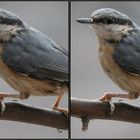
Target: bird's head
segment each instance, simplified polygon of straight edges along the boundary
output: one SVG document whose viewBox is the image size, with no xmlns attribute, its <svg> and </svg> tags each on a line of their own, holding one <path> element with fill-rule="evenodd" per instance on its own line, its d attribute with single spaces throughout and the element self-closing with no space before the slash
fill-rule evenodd
<svg viewBox="0 0 140 140">
<path fill-rule="evenodd" d="M 18 18 L 18 16 L 6 10 L 0 9 L 0 41 L 8 41 L 11 37 L 12 36 L 16 35 L 17 31 L 22 29 L 24 26 L 24 25 L 23 21 Z"/>
<path fill-rule="evenodd" d="M 80 18 L 76 20 L 77 22 L 81 23 L 90 24 L 91 26 L 94 30 L 99 40 L 110 40 L 117 41 L 121 40 L 123 36 L 125 36 L 129 34 L 129 31 L 133 30 L 137 25 L 126 15 L 116 10 L 109 8 L 103 8 L 98 10 L 97 10 L 94 12 L 92 14 L 89 18 Z"/>
</svg>

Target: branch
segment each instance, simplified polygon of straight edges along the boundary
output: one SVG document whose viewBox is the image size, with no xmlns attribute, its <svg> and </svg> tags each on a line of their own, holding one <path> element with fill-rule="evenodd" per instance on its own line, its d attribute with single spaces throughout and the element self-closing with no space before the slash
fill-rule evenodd
<svg viewBox="0 0 140 140">
<path fill-rule="evenodd" d="M 6 108 L 3 114 L 0 114 L 0 119 L 3 120 L 7 120 L 23 122 L 28 123 L 34 124 L 47 126 L 52 127 L 59 129 L 63 129 L 67 130 L 68 128 L 68 118 L 60 112 L 56 111 L 48 110 L 49 109 L 44 109 L 36 107 L 23 104 L 23 103 L 13 101 L 11 102 L 5 102 Z"/>
<path fill-rule="evenodd" d="M 110 104 L 108 103 L 104 103 L 96 100 L 92 100 L 80 99 L 72 98 L 71 101 L 71 116 L 77 117 L 82 119 L 83 126 L 83 130 L 86 130 L 88 126 L 89 120 L 94 119 L 101 119 L 114 120 L 130 122 L 136 123 L 140 124 L 140 107 L 129 104 L 125 102 L 114 102 L 115 108 L 115 109 L 112 115 L 111 116 L 110 109 Z M 41 125 L 52 127 L 59 129 L 62 129 L 67 130 L 68 128 L 68 118 L 61 113 L 57 111 L 47 110 L 49 109 L 44 109 L 27 105 L 24 104 L 19 102 L 5 102 L 6 106 L 6 111 L 5 109 L 4 114 L 0 114 L 0 119 L 3 120 L 7 120 L 23 122 Z"/>
<path fill-rule="evenodd" d="M 97 100 L 80 99 L 76 98 L 72 98 L 71 101 L 71 116 L 77 117 L 82 119 L 83 127 L 82 129 L 85 130 L 87 129 L 89 120 L 94 119 L 100 119 L 113 120 L 129 122 L 140 124 L 140 107 L 132 105 L 122 101 L 114 102 L 115 108 L 115 109 L 112 115 L 111 116 L 110 108 L 110 104 L 106 102 L 97 101 Z"/>
</svg>

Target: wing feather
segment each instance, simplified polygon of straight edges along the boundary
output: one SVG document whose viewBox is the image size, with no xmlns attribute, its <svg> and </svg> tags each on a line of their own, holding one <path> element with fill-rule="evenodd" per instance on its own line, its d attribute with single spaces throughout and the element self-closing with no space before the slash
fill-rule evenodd
<svg viewBox="0 0 140 140">
<path fill-rule="evenodd" d="M 124 38 L 123 39 L 121 42 L 116 45 L 115 46 L 113 54 L 113 57 L 116 63 L 118 64 L 124 69 L 130 73 L 135 74 L 136 74 L 140 75 L 140 30 L 133 30 L 130 35 Z"/>
<path fill-rule="evenodd" d="M 47 36 L 40 32 L 32 28 L 29 29 L 21 32 L 20 31 L 19 35 L 14 38 L 4 46 L 2 57 L 2 60 L 10 67 L 16 71 L 22 74 L 26 74 L 32 77 L 39 79 L 49 79 L 61 81 L 68 81 L 68 53 L 65 49 L 61 48 L 51 39 Z"/>
</svg>

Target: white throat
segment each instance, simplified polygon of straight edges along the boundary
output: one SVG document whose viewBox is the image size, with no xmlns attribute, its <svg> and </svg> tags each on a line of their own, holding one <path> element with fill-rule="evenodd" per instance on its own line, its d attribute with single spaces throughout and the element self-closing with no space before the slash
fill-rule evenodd
<svg viewBox="0 0 140 140">
<path fill-rule="evenodd" d="M 130 33 L 128 32 L 134 28 L 131 28 L 127 25 L 121 25 L 111 24 L 109 25 L 92 25 L 92 30 L 93 28 L 95 32 L 99 41 L 108 40 L 120 41 L 124 35 L 128 36 L 127 35 Z"/>
<path fill-rule="evenodd" d="M 0 25 L 0 41 L 5 41 L 3 42 L 8 41 L 12 38 L 10 37 L 13 36 L 17 34 L 17 31 L 21 30 L 21 28 L 19 28 L 15 25 L 7 25 L 9 26 L 5 25 Z"/>
</svg>

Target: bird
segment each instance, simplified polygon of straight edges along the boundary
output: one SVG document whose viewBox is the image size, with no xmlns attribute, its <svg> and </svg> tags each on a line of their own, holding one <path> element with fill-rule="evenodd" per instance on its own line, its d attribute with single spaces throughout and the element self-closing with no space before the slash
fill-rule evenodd
<svg viewBox="0 0 140 140">
<path fill-rule="evenodd" d="M 103 70 L 108 77 L 120 88 L 125 92 L 123 93 L 106 92 L 98 99 L 101 101 L 106 102 L 111 101 L 113 97 L 114 98 L 116 97 L 122 99 L 136 99 L 139 97 L 140 93 L 140 28 L 130 17 L 123 13 L 117 10 L 110 8 L 103 8 L 95 10 L 90 17 L 86 18 L 80 18 L 76 19 L 77 22 L 87 24 L 93 29 L 96 35 L 98 43 L 98 55 L 99 61 Z"/>
<path fill-rule="evenodd" d="M 17 16 L 16 14 L 4 9 L 0 9 L 0 77 L 4 80 L 14 89 L 19 93 L 12 93 L 0 92 L 0 97 L 1 103 L 5 97 L 8 97 L 22 99 L 27 99 L 30 95 L 37 96 L 58 96 L 54 103 L 52 107 L 53 110 L 57 110 L 67 115 L 68 111 L 67 109 L 58 107 L 61 100 L 64 94 L 68 92 L 69 86 L 69 73 L 68 58 L 69 60 L 68 50 L 64 49 L 65 48 L 59 46 L 55 41 L 48 36 L 36 29 L 29 25 L 24 21 Z M 5 107 L 4 105 L 3 103 L 3 107 Z"/>
</svg>

